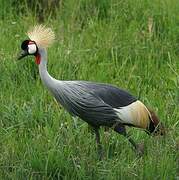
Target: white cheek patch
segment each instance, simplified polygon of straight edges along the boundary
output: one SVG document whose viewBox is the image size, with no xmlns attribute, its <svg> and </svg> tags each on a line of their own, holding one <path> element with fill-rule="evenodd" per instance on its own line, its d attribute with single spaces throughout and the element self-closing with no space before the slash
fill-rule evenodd
<svg viewBox="0 0 179 180">
<path fill-rule="evenodd" d="M 28 52 L 29 54 L 33 54 L 36 53 L 37 49 L 36 45 L 34 44 L 29 44 L 28 47 Z"/>
</svg>

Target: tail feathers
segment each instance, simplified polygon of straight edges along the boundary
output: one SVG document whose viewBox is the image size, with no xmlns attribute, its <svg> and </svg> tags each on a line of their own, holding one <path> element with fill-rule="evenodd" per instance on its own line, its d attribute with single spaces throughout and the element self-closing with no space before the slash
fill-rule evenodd
<svg viewBox="0 0 179 180">
<path fill-rule="evenodd" d="M 153 123 L 155 127 L 159 124 L 160 121 L 156 114 L 154 113 L 155 112 L 150 109 L 148 109 L 148 110 L 150 114 L 150 118 Z"/>
<path fill-rule="evenodd" d="M 149 126 L 150 120 L 150 119 L 152 116 L 150 112 L 143 103 L 139 101 L 136 101 L 125 107 L 121 107 L 120 109 L 115 109 L 117 114 L 119 118 L 119 121 L 124 124 L 130 124 L 136 127 L 137 127 L 145 129 Z"/>
</svg>

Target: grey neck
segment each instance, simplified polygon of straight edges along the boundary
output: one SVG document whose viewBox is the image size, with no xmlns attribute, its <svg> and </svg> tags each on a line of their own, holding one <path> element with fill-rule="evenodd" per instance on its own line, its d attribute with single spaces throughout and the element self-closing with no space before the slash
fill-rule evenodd
<svg viewBox="0 0 179 180">
<path fill-rule="evenodd" d="M 40 76 L 42 81 L 47 88 L 51 90 L 53 88 L 54 84 L 54 82 L 57 80 L 55 79 L 51 76 L 50 75 L 47 70 L 47 53 L 46 49 L 39 49 L 40 58 L 42 59 L 40 59 L 39 70 Z"/>
</svg>

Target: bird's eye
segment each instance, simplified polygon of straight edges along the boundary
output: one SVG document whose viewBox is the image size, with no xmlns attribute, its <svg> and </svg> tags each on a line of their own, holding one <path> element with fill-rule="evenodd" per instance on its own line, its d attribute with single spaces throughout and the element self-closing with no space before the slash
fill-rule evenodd
<svg viewBox="0 0 179 180">
<path fill-rule="evenodd" d="M 36 44 L 29 44 L 28 47 L 28 53 L 31 54 L 35 54 L 37 50 Z"/>
</svg>

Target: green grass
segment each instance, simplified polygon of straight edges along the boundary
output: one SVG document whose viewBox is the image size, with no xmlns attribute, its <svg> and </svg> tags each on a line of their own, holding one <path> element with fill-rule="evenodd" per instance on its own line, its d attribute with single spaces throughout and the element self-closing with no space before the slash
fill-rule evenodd
<svg viewBox="0 0 179 180">
<path fill-rule="evenodd" d="M 58 105 L 48 91 L 43 87 L 33 57 L 29 57 L 21 61 L 15 61 L 21 43 L 26 37 L 25 32 L 37 22 L 36 13 L 28 8 L 25 2 L 18 6 L 23 11 L 18 11 L 16 6 L 9 6 L 11 1 L 0 0 L 0 11 L 0 88 L 0 179 L 121 179 L 177 179 L 179 175 L 179 135 L 178 131 L 179 117 L 179 14 L 179 2 L 175 0 L 130 0 L 126 1 L 118 0 L 82 0 L 78 1 L 72 0 L 64 0 L 57 11 L 56 17 L 52 17 L 49 12 L 45 17 L 45 24 L 53 29 L 56 34 L 56 42 L 48 51 L 48 69 L 52 76 L 65 80 L 87 80 L 110 83 L 126 89 L 156 111 L 162 121 L 168 129 L 167 137 L 150 137 L 141 130 L 131 128 L 127 129 L 136 141 L 145 143 L 145 154 L 142 158 L 138 158 L 131 148 L 130 144 L 124 138 L 112 131 L 106 132 L 101 128 L 101 134 L 105 155 L 102 161 L 98 160 L 96 152 L 95 139 L 88 129 L 87 124 L 79 120 L 77 129 L 75 128 L 71 116 Z"/>
</svg>

